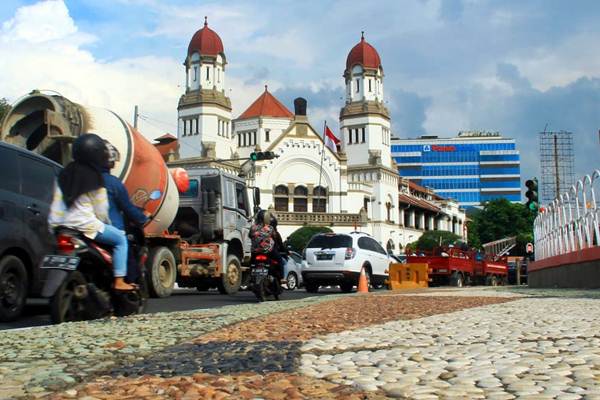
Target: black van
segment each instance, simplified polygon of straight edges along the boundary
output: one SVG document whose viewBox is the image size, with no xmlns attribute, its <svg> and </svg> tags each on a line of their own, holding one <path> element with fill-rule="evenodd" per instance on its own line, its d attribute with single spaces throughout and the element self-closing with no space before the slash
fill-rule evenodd
<svg viewBox="0 0 600 400">
<path fill-rule="evenodd" d="M 55 179 L 62 167 L 58 164 L 37 154 L 0 141 L 0 321 L 8 321 L 17 318 L 23 309 L 26 298 L 38 296 L 42 287 L 39 264 L 42 258 L 53 247 L 53 238 L 48 229 L 47 221 Z"/>
</svg>

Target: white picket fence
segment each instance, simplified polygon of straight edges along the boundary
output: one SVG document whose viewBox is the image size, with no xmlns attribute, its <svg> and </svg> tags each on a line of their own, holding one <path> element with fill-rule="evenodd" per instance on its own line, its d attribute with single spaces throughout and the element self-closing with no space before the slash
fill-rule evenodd
<svg viewBox="0 0 600 400">
<path fill-rule="evenodd" d="M 600 208 L 597 201 L 596 192 L 600 195 L 600 170 L 596 169 L 591 175 L 587 175 L 578 181 L 569 190 L 558 197 L 538 215 L 534 222 L 535 254 L 536 261 L 550 257 L 599 246 L 600 236 Z"/>
</svg>

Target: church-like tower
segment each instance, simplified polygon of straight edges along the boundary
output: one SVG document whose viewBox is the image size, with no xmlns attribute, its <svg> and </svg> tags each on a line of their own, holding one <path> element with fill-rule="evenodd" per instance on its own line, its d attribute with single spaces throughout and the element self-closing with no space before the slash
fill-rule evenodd
<svg viewBox="0 0 600 400">
<path fill-rule="evenodd" d="M 222 41 L 218 34 L 209 28 L 205 17 L 204 27 L 194 34 L 190 42 L 184 64 L 186 70 L 185 93 L 181 96 L 178 106 L 178 133 L 180 158 L 201 157 L 222 158 L 230 158 L 234 151 L 232 146 L 231 107 L 231 101 L 225 94 L 225 68 L 227 64 Z"/>
<path fill-rule="evenodd" d="M 383 69 L 379 55 L 375 48 L 364 39 L 364 33 L 362 33 L 360 42 L 353 47 L 347 57 L 346 68 L 343 75 L 346 83 L 346 103 L 340 113 L 340 127 L 343 137 L 343 148 L 348 158 L 348 165 L 361 165 L 377 163 L 388 168 L 392 167 L 390 146 L 391 146 L 390 118 L 389 113 L 383 102 L 384 89 L 383 84 Z"/>
</svg>

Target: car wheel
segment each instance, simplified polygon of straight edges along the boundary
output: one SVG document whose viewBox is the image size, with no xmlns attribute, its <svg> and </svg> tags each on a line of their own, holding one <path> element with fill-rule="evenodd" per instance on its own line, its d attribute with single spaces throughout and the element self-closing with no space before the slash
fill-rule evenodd
<svg viewBox="0 0 600 400">
<path fill-rule="evenodd" d="M 354 285 L 353 282 L 344 282 L 340 284 L 340 288 L 342 292 L 347 293 L 351 293 L 353 289 Z"/>
<path fill-rule="evenodd" d="M 287 281 L 287 286 L 288 290 L 295 290 L 298 286 L 298 280 L 297 275 L 293 272 L 289 272 L 286 279 Z"/>
<path fill-rule="evenodd" d="M 320 285 L 315 282 L 310 281 L 306 281 L 305 286 L 306 292 L 311 293 L 317 293 L 319 290 Z"/>
<path fill-rule="evenodd" d="M 10 321 L 16 319 L 21 313 L 24 307 L 27 294 L 27 272 L 21 260 L 14 256 L 10 255 L 3 257 L 0 261 L 0 321 Z"/>
<path fill-rule="evenodd" d="M 148 277 L 149 289 L 151 296 L 162 298 L 170 296 L 173 290 L 177 275 L 175 259 L 171 251 L 166 247 L 157 247 L 151 251 L 149 259 L 150 259 L 150 267 Z"/>
</svg>

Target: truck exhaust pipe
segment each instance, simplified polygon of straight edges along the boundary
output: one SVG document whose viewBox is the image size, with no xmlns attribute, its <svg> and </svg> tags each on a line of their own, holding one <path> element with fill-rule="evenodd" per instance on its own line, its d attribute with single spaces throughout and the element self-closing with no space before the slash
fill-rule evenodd
<svg viewBox="0 0 600 400">
<path fill-rule="evenodd" d="M 50 95 L 34 91 L 17 103 L 6 116 L 0 128 L 0 139 L 11 144 L 27 149 L 53 160 L 64 166 L 71 161 L 71 145 L 76 138 L 83 133 L 94 133 L 105 139 L 117 148 L 122 157 L 110 172 L 123 181 L 134 204 L 151 212 L 154 217 L 145 229 L 147 234 L 159 234 L 166 230 L 176 215 L 179 202 L 177 187 L 160 153 L 144 136 L 115 113 L 106 109 L 85 106 L 75 103 L 60 95 Z M 151 198 L 150 194 L 158 191 L 162 194 L 158 199 Z"/>
</svg>

